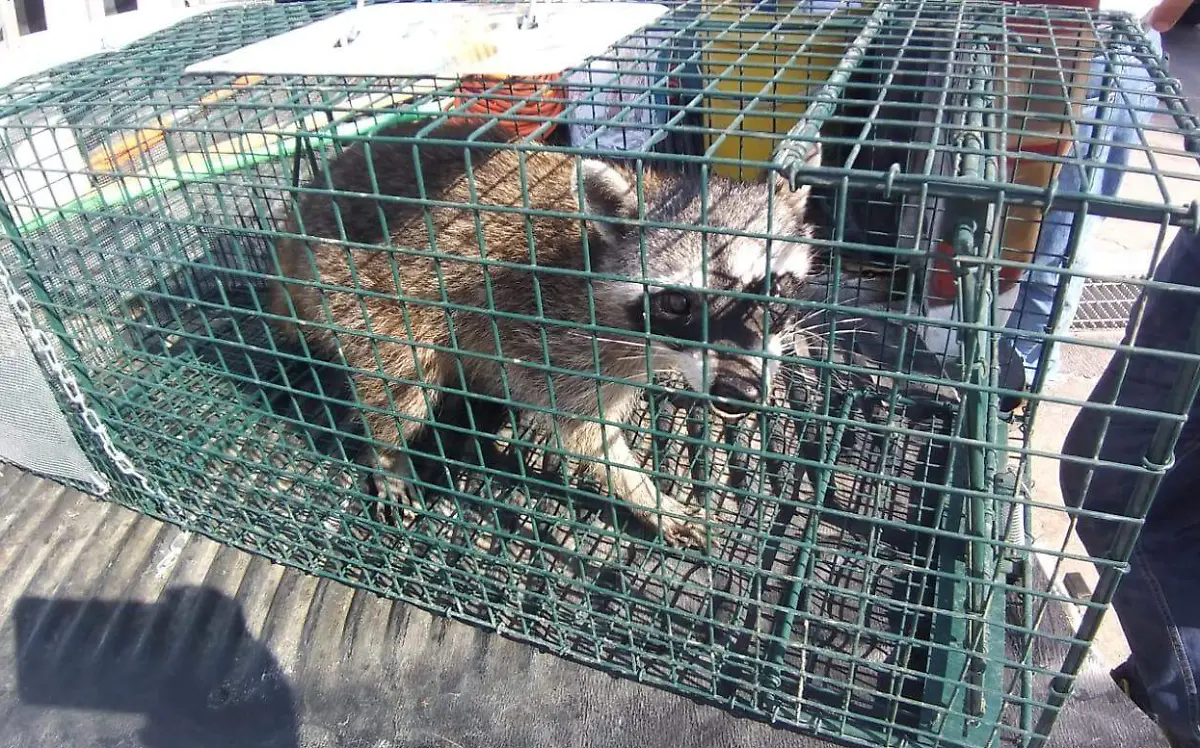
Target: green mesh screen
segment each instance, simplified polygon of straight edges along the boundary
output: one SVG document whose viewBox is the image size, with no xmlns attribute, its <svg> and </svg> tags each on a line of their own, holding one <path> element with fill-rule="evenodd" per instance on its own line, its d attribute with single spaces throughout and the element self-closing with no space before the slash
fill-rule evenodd
<svg viewBox="0 0 1200 748">
<path fill-rule="evenodd" d="M 1046 394 L 1038 376 L 1021 411 L 1001 417 L 999 398 L 1018 395 L 997 347 L 1048 206 L 1138 224 L 1161 253 L 1174 230 L 1196 231 L 1195 119 L 1131 18 L 1000 3 L 885 0 L 836 6 L 691 0 L 597 59 L 546 80 L 382 79 L 184 76 L 183 67 L 347 8 L 323 2 L 218 9 L 121 49 L 26 79 L 0 91 L 1 259 L 119 449 L 146 480 L 120 469 L 81 418 L 76 435 L 116 486 L 108 498 L 269 558 L 530 641 L 565 656 L 779 724 L 868 746 L 1041 744 L 1108 602 L 1138 518 L 1111 518 L 1124 539 L 1100 565 L 1101 582 L 1059 671 L 1034 667 L 1031 652 L 1047 642 L 1036 626 L 1058 588 L 1034 583 L 1035 555 L 1059 565 L 1088 560 L 1069 539 L 1078 512 L 1024 491 L 1031 459 L 1060 459 L 1031 446 L 1040 410 L 1081 404 Z M 650 367 L 635 379 L 636 405 L 612 424 L 629 448 L 617 467 L 650 476 L 656 497 L 677 497 L 692 528 L 691 543 L 671 543 L 656 528 L 661 503 L 639 517 L 554 432 L 580 414 L 511 395 L 514 366 L 593 393 L 620 387 L 599 352 L 615 340 Z M 281 272 L 277 252 L 308 240 L 306 205 L 330 205 L 322 246 L 360 281 L 307 280 L 324 313 L 310 326 L 338 339 L 340 354 L 285 336 L 267 292 Z M 683 336 L 645 327 L 664 278 L 545 263 L 555 241 L 591 243 L 611 234 L 644 263 L 698 241 L 702 260 L 665 285 L 698 300 Z M 1144 196 L 1089 200 L 1061 185 L 1063 167 L 1095 168 L 1114 135 L 1086 105 L 1098 91 L 1101 106 L 1141 115 L 1125 170 Z M 571 201 L 583 180 L 561 180 L 558 204 L 535 184 L 547 158 L 579 178 L 582 158 L 608 159 L 628 173 L 636 209 L 608 223 Z M 706 349 L 710 366 L 778 367 L 737 419 L 719 417 L 724 400 L 646 353 Z M 778 247 L 799 240 L 812 261 L 801 288 L 785 295 L 772 287 L 769 261 L 757 290 L 708 273 L 729 246 Z M 435 172 L 419 173 L 399 200 L 373 165 L 381 153 L 428 154 L 451 119 L 480 144 L 451 165 L 469 185 L 454 194 Z M 453 362 L 491 361 L 497 377 L 399 378 L 395 363 L 426 345 Z M 719 179 L 760 187 L 743 201 L 776 217 L 753 227 L 714 224 Z M 407 428 L 395 400 L 416 393 L 444 400 L 404 445 L 366 431 L 363 420 Z M 620 329 L 600 323 L 604 290 L 626 280 L 647 303 Z M 421 326 L 378 332 L 362 309 L 383 305 L 447 332 L 449 344 L 431 342 Z M 436 275 L 457 262 L 476 283 L 411 294 L 401 281 Z M 380 449 L 425 457 L 406 488 L 370 456 Z M 809 236 L 788 234 L 776 205 L 807 189 Z M 656 173 L 700 207 L 695 215 L 656 208 Z M 1169 411 L 1146 414 L 1176 428 L 1196 383 L 1194 359 Z M 373 153 L 352 192 L 333 178 L 342 158 Z M 1115 342 L 1034 331 L 1049 346 L 1114 350 Z M 1151 454 L 1134 508 L 1144 515 L 1163 454 Z M 534 361 L 488 347 L 525 329 Z M 557 277 L 588 291 L 568 300 L 538 296 Z M 572 370 L 556 365 L 568 340 L 595 360 Z M 357 393 L 371 380 L 392 394 L 391 404 L 370 405 Z M 1130 97 L 1121 85 L 1147 77 L 1158 96 Z M 1030 538 L 1046 518 L 1059 518 L 1066 533 Z M 485 166 L 498 153 L 514 166 L 503 180 Z M 500 219 L 523 230 L 498 237 L 485 227 Z M 747 328 L 762 333 L 755 347 L 734 340 Z M 488 141 L 500 130 L 517 130 L 513 143 Z M 1073 222 L 1070 255 L 1079 251 L 1080 220 Z M 517 303 L 503 282 L 530 289 Z M 395 218 L 421 218 L 396 236 Z"/>
</svg>

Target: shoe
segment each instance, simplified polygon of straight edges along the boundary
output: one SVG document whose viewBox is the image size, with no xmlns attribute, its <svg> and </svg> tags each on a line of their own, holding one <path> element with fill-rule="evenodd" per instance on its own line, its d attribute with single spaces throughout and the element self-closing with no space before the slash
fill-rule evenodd
<svg viewBox="0 0 1200 748">
<path fill-rule="evenodd" d="M 998 400 L 998 408 L 1001 418 L 1009 420 L 1017 416 L 1023 416 L 1028 407 L 1029 403 L 1025 394 L 1029 391 L 1027 387 L 1022 387 L 1020 395 L 1003 395 Z"/>
<path fill-rule="evenodd" d="M 1003 396 L 999 399 L 998 408 L 1001 414 L 1008 416 L 1021 414 L 1026 401 L 1022 398 L 1011 396 Z"/>
<path fill-rule="evenodd" d="M 1015 390 L 1015 394 L 1001 395 L 998 399 L 998 409 L 1002 418 L 1010 419 L 1014 416 L 1023 415 L 1028 406 L 1028 395 L 1031 389 L 1023 377 L 1022 381 L 1009 383 L 1002 380 L 1000 384 L 1004 387 Z"/>
<path fill-rule="evenodd" d="M 1141 681 L 1131 660 L 1127 660 L 1111 671 L 1110 675 L 1122 692 L 1144 713 L 1156 724 L 1163 733 L 1170 748 L 1197 748 L 1196 743 L 1174 734 L 1160 725 L 1149 705 L 1149 695 Z"/>
</svg>

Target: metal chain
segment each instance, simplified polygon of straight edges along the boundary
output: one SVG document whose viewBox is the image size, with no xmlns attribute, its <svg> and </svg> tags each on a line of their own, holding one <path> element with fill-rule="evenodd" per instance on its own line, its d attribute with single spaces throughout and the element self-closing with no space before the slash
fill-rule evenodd
<svg viewBox="0 0 1200 748">
<path fill-rule="evenodd" d="M 89 433 L 95 437 L 105 454 L 121 474 L 135 480 L 143 491 L 159 500 L 161 510 L 176 520 L 191 521 L 190 512 L 180 512 L 172 510 L 173 502 L 138 469 L 127 455 L 116 447 L 106 427 L 95 410 L 88 405 L 87 400 L 76 379 L 60 358 L 49 336 L 34 323 L 31 306 L 16 287 L 5 264 L 0 261 L 0 284 L 10 307 L 43 365 L 52 372 L 64 396 L 77 410 Z M 111 485 L 102 475 L 96 475 L 98 494 L 104 497 L 111 489 Z"/>
</svg>

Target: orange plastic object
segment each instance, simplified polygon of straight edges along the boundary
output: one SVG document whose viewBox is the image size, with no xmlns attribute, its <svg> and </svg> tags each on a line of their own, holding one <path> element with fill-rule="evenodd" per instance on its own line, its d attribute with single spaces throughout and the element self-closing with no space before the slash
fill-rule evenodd
<svg viewBox="0 0 1200 748">
<path fill-rule="evenodd" d="M 1008 182 L 1045 189 L 1058 175 L 1062 166 L 1045 157 L 1066 157 L 1075 139 L 1070 122 L 1078 120 L 1086 103 L 1097 44 L 1091 25 L 1088 21 L 1034 16 L 1008 19 L 1008 31 L 1040 49 L 1041 54 L 1008 50 L 1007 61 L 1003 57 L 1005 50 L 997 49 L 996 64 L 1003 111 L 1007 112 L 1008 148 Z M 1029 261 L 1034 253 L 1044 213 L 1043 209 L 1027 206 L 1011 206 L 1006 209 L 1001 255 L 1010 260 Z M 1098 8 L 1098 0 L 1070 0 L 1059 4 L 1079 8 Z"/>
<path fill-rule="evenodd" d="M 1026 53 L 996 46 L 994 61 L 1001 110 L 1007 114 L 1007 182 L 1046 189 L 1061 171 L 1061 164 L 1047 159 L 1067 156 L 1074 139 L 1070 122 L 1078 120 L 1086 103 L 1097 42 L 1088 21 L 1033 15 L 1007 19 L 1007 32 L 1040 49 L 1040 53 Z M 1022 205 L 1005 206 L 1001 254 L 1004 260 L 1027 263 L 1033 258 L 1045 212 L 1044 208 Z M 953 299 L 955 277 L 951 269 L 949 243 L 941 243 L 933 259 L 929 290 L 932 296 Z M 1013 5 L 1099 9 L 1098 0 L 1058 0 L 1054 3 L 1009 0 Z M 1001 292 L 1008 289 L 1022 277 L 1021 268 L 1002 267 L 999 274 Z"/>
<path fill-rule="evenodd" d="M 562 87 L 551 85 L 560 79 L 561 75 L 547 75 L 519 79 L 488 76 L 476 76 L 464 77 L 460 83 L 454 106 L 467 113 L 485 115 L 477 119 L 461 115 L 452 119 L 463 121 L 489 121 L 496 115 L 524 115 L 540 117 L 554 117 L 564 111 L 567 98 Z M 515 138 L 526 138 L 545 123 L 538 121 L 496 120 L 496 126 Z M 550 123 L 545 135 L 554 131 L 556 124 Z"/>
<path fill-rule="evenodd" d="M 948 242 L 943 241 L 938 243 L 932 263 L 927 296 L 953 302 L 955 295 L 955 275 L 952 262 L 953 250 Z M 1000 281 L 999 286 L 1000 293 L 1007 291 L 1019 280 L 1023 272 L 1022 268 L 1011 266 L 1004 266 L 999 268 Z"/>
</svg>

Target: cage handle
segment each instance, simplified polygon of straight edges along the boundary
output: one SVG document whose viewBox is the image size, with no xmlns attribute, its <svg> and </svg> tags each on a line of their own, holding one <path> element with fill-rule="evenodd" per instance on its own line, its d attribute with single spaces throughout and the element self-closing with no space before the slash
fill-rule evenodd
<svg viewBox="0 0 1200 748">
<path fill-rule="evenodd" d="M 795 178 L 799 168 L 809 160 L 817 146 L 820 129 L 824 121 L 834 114 L 838 101 L 842 96 L 852 73 L 895 5 L 891 2 L 881 2 L 868 19 L 864 27 L 852 42 L 806 110 L 804 116 L 796 122 L 780 143 L 772 160 L 773 169 L 788 179 L 794 190 L 796 186 Z"/>
</svg>

